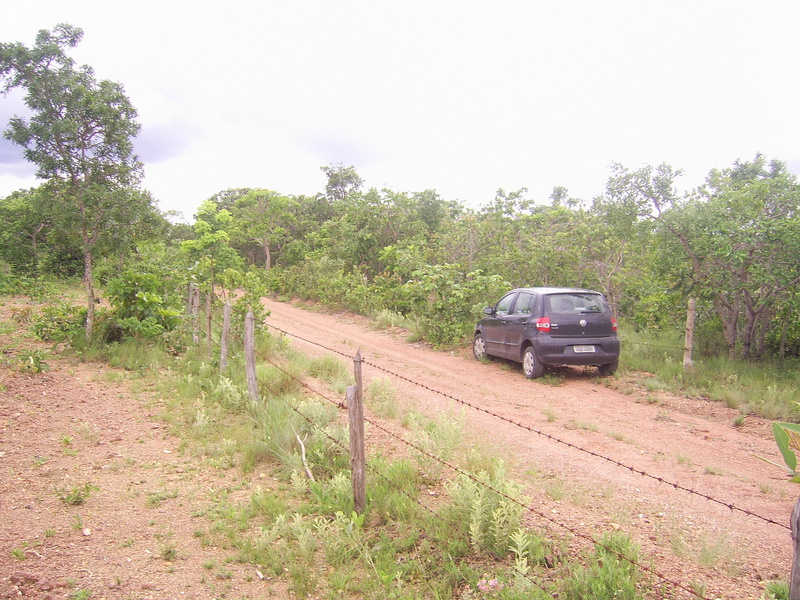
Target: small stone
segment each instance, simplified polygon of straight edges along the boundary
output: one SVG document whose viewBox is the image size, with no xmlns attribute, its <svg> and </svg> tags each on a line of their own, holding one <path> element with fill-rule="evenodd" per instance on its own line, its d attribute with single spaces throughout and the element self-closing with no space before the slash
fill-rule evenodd
<svg viewBox="0 0 800 600">
<path fill-rule="evenodd" d="M 91 531 L 89 528 L 85 528 L 82 533 L 83 533 L 84 536 L 89 536 L 91 535 Z"/>
</svg>

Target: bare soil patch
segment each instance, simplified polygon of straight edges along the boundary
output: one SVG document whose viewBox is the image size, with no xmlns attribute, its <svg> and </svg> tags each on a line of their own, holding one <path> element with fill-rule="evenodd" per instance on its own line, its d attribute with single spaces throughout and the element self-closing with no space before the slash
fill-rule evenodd
<svg viewBox="0 0 800 600">
<path fill-rule="evenodd" d="M 260 576 L 254 566 L 225 562 L 234 551 L 202 545 L 197 532 L 210 526 L 203 514 L 214 495 L 241 487 L 241 470 L 211 468 L 203 457 L 188 452 L 159 417 L 165 400 L 128 377 L 103 365 L 82 363 L 52 354 L 47 360 L 50 371 L 37 374 L 22 373 L 13 368 L 17 354 L 45 346 L 25 337 L 21 331 L 0 337 L 0 347 L 6 360 L 0 368 L 0 589 L 0 598 L 52 599 L 81 597 L 80 592 L 91 593 L 91 599 L 125 600 L 287 597 L 285 582 Z M 72 492 L 85 490 L 90 485 L 84 504 L 72 505 L 61 500 Z M 266 489 L 278 483 L 256 473 L 250 476 Z M 0 307 L 0 322 L 9 322 L 8 306 Z"/>
<path fill-rule="evenodd" d="M 402 332 L 371 331 L 365 319 L 346 314 L 323 314 L 268 300 L 270 327 L 291 333 L 290 343 L 313 355 L 335 350 L 350 358 L 362 350 L 366 385 L 374 377 L 389 377 L 403 403 L 431 415 L 462 413 L 469 442 L 506 458 L 532 501 L 528 522 L 567 542 L 568 552 L 578 552 L 604 532 L 625 531 L 642 546 L 642 560 L 671 581 L 705 586 L 705 598 L 762 598 L 764 580 L 788 578 L 791 560 L 790 530 L 765 520 L 787 525 L 798 492 L 778 470 L 757 459 L 755 454 L 781 462 L 767 421 L 751 417 L 735 428 L 736 411 L 700 400 L 648 393 L 624 377 L 598 381 L 593 370 L 569 369 L 558 386 L 526 380 L 517 368 L 501 362 L 479 363 L 466 351 L 448 354 L 405 342 Z M 239 469 L 218 470 L 184 448 L 159 417 L 165 400 L 132 379 L 116 376 L 111 368 L 51 356 L 49 373 L 25 374 L 13 368 L 15 355 L 38 345 L 18 331 L 0 336 L 4 360 L 0 372 L 0 598 L 64 598 L 83 588 L 98 599 L 288 597 L 284 581 L 262 578 L 253 566 L 224 562 L 231 552 L 202 545 L 195 531 L 208 525 L 202 514 L 215 493 L 239 488 L 246 480 Z M 59 496 L 87 484 L 94 487 L 83 505 L 67 505 Z M 248 475 L 264 486 L 278 485 L 262 472 Z M 760 516 L 752 516 L 708 500 L 706 495 Z M 601 457 L 644 471 L 655 477 L 644 477 Z M 0 323 L 10 322 L 9 305 L 0 308 Z M 716 553 L 712 561 L 700 558 L 703 549 Z M 671 482 L 698 492 L 694 494 L 674 489 Z M 367 434 L 379 445 L 378 431 Z"/>
</svg>

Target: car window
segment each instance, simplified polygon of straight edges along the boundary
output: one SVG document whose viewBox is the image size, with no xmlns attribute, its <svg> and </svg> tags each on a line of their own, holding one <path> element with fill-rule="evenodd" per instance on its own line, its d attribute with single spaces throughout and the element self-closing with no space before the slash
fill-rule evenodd
<svg viewBox="0 0 800 600">
<path fill-rule="evenodd" d="M 524 292 L 520 292 L 514 305 L 513 312 L 510 314 L 531 314 L 535 296 L 532 294 Z"/>
<path fill-rule="evenodd" d="M 606 305 L 601 296 L 591 294 L 584 294 L 576 297 L 576 304 L 575 308 L 576 312 L 604 312 L 606 309 Z"/>
<path fill-rule="evenodd" d="M 549 313 L 554 314 L 578 314 L 590 312 L 594 312 L 601 313 L 605 311 L 605 304 L 601 296 L 594 294 L 568 293 L 570 294 L 555 294 L 548 296 Z"/>
<path fill-rule="evenodd" d="M 517 294 L 514 292 L 506 295 L 497 303 L 495 308 L 495 312 L 497 316 L 506 316 L 509 312 L 510 309 Z"/>
</svg>

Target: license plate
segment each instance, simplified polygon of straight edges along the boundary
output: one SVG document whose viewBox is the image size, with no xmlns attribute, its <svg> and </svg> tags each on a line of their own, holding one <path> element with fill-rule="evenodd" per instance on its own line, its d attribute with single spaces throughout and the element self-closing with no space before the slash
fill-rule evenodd
<svg viewBox="0 0 800 600">
<path fill-rule="evenodd" d="M 575 353 L 591 353 L 595 352 L 595 345 L 574 345 L 573 348 Z"/>
</svg>

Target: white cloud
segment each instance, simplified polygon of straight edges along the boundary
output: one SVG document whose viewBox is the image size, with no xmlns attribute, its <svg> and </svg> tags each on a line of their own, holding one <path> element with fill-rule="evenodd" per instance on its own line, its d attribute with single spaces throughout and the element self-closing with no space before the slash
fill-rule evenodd
<svg viewBox="0 0 800 600">
<path fill-rule="evenodd" d="M 632 166 L 665 162 L 685 170 L 684 186 L 699 185 L 709 170 L 752 158 L 757 152 L 786 161 L 797 172 L 800 165 L 798 99 L 800 88 L 793 74 L 800 44 L 795 32 L 800 5 L 790 0 L 689 2 L 681 0 L 553 3 L 533 0 L 496 2 L 419 0 L 390 4 L 363 1 L 249 2 L 117 2 L 50 0 L 14 6 L 14 16 L 0 22 L 0 41 L 33 42 L 36 31 L 66 21 L 85 29 L 84 40 L 74 52 L 77 62 L 93 65 L 98 76 L 122 82 L 138 111 L 144 128 L 137 147 L 146 164 L 145 186 L 161 201 L 161 207 L 192 214 L 202 200 L 225 188 L 266 187 L 286 193 L 315 193 L 325 187 L 320 165 L 342 162 L 355 165 L 368 185 L 404 191 L 435 189 L 444 197 L 483 205 L 499 189 L 529 188 L 531 197 L 545 201 L 554 185 L 566 186 L 576 196 L 589 199 L 602 192 L 612 161 Z M 10 191 L 9 171 L 0 166 L 0 196 Z"/>
</svg>

